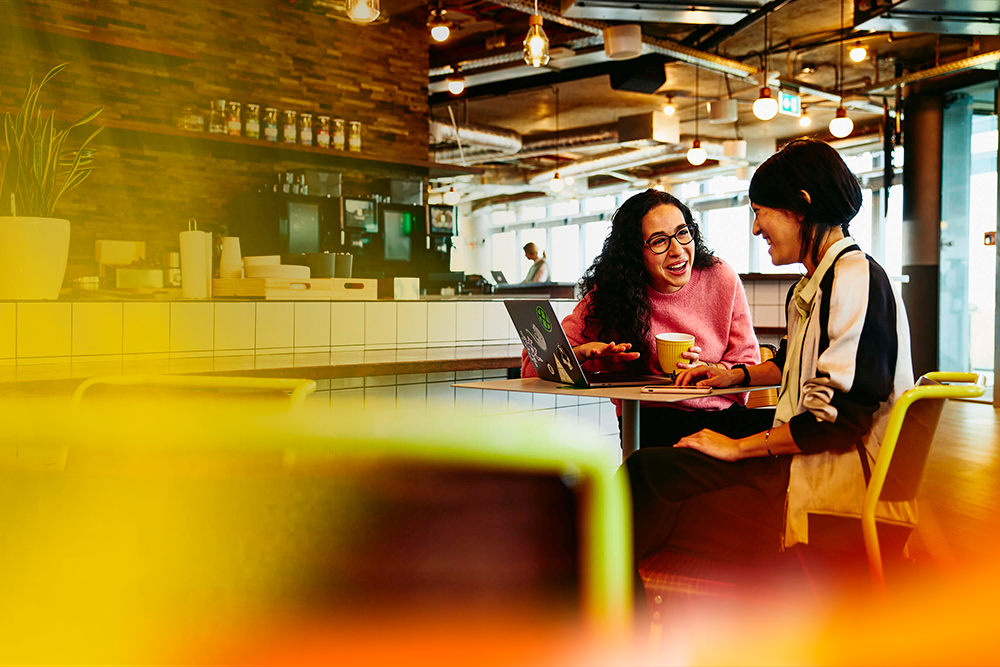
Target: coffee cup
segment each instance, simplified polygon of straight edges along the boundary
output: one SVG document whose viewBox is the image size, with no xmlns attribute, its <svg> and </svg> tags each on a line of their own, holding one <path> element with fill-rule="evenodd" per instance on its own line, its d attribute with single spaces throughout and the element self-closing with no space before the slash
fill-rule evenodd
<svg viewBox="0 0 1000 667">
<path fill-rule="evenodd" d="M 681 356 L 693 346 L 695 339 L 693 335 L 681 333 L 663 333 L 656 336 L 657 356 L 660 366 L 665 374 L 676 375 L 681 369 L 677 368 L 677 363 L 688 363 L 689 360 Z"/>
</svg>

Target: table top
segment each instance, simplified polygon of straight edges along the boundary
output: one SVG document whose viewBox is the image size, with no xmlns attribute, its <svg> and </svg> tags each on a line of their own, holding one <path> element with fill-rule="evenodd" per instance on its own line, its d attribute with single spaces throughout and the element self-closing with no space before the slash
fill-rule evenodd
<svg viewBox="0 0 1000 667">
<path fill-rule="evenodd" d="M 640 400 L 646 402 L 677 402 L 709 395 L 725 395 L 772 388 L 772 386 L 734 387 L 713 390 L 712 394 L 692 393 L 658 394 L 641 393 L 642 386 L 577 388 L 535 377 L 510 380 L 496 380 L 477 382 L 453 383 L 454 387 L 490 390 L 524 392 L 576 396 L 592 396 L 625 400 Z"/>
</svg>

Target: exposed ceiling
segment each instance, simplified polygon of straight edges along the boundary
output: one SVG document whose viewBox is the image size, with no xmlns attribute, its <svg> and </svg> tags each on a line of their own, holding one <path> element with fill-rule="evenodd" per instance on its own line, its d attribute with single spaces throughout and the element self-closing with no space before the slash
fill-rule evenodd
<svg viewBox="0 0 1000 667">
<path fill-rule="evenodd" d="M 1000 48 L 1000 0 L 935 0 L 929 10 L 925 0 L 843 0 L 843 6 L 835 0 L 701 0 L 697 6 L 674 0 L 563 0 L 562 6 L 538 2 L 553 57 L 545 67 L 533 68 L 523 62 L 522 46 L 534 0 L 430 0 L 383 0 L 382 12 L 420 26 L 439 7 L 452 28 L 448 41 L 430 42 L 430 96 L 432 121 L 456 128 L 472 124 L 520 138 L 514 149 L 501 137 L 502 148 L 483 148 L 474 138 L 459 149 L 453 133 L 432 134 L 432 160 L 484 167 L 486 174 L 438 184 L 459 189 L 468 200 L 542 190 L 540 177 L 558 168 L 568 170 L 574 161 L 586 160 L 598 170 L 592 173 L 577 164 L 579 174 L 642 182 L 690 168 L 684 155 L 696 133 L 709 149 L 710 158 L 701 169 L 746 166 L 771 151 L 776 143 L 809 133 L 829 139 L 827 127 L 842 100 L 855 124 L 855 135 L 880 132 L 883 100 L 894 109 L 897 87 L 879 84 Z M 653 141 L 622 143 L 618 134 L 620 118 L 641 114 L 660 114 L 669 97 L 675 103 L 680 124 L 680 141 L 649 152 Z M 773 89 L 797 90 L 813 124 L 804 129 L 796 117 L 781 115 L 762 122 L 751 113 L 764 66 L 765 28 L 767 32 L 767 70 Z M 635 22 L 641 26 L 643 55 L 633 60 L 611 60 L 605 53 L 601 28 Z M 706 102 L 735 98 L 739 115 L 736 122 L 710 123 Z M 721 142 L 740 137 L 748 141 L 748 159 L 724 157 Z M 465 78 L 465 90 L 456 96 L 447 91 L 446 78 L 456 72 Z M 858 42 L 869 50 L 867 59 L 853 63 L 847 52 Z M 630 166 L 621 153 L 646 148 L 645 158 Z M 916 26 L 926 31 L 937 25 L 935 32 L 886 32 Z M 996 69 L 996 57 L 988 57 L 978 67 Z"/>
</svg>

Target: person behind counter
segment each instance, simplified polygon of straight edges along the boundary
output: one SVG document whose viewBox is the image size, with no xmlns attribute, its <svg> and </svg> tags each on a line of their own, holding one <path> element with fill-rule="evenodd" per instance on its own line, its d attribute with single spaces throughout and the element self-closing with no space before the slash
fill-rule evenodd
<svg viewBox="0 0 1000 667">
<path fill-rule="evenodd" d="M 522 283 L 540 283 L 549 281 L 549 269 L 544 250 L 539 258 L 538 249 L 535 243 L 529 241 L 523 248 L 526 258 L 533 262 L 526 275 Z"/>
<path fill-rule="evenodd" d="M 753 554 L 777 554 L 780 547 L 809 542 L 809 513 L 860 516 L 866 489 L 866 472 L 874 462 L 894 402 L 913 385 L 907 318 L 901 297 L 880 265 L 862 251 L 848 233 L 848 226 L 863 204 L 859 182 L 832 146 L 812 139 L 793 141 L 758 167 L 748 191 L 755 218 L 752 232 L 765 238 L 774 265 L 805 264 L 806 274 L 789 292 L 786 302 L 788 335 L 774 359 L 742 370 L 701 366 L 681 372 L 677 384 L 719 387 L 782 384 L 773 425 L 757 434 L 735 439 L 709 429 L 681 439 L 674 448 L 637 451 L 624 462 L 633 491 L 636 559 L 657 550 L 679 547 L 686 553 L 722 560 Z M 908 502 L 880 503 L 879 516 L 888 516 L 900 523 L 912 523 L 916 509 Z M 715 510 L 699 510 L 700 521 L 685 521 L 689 529 L 674 530 L 675 520 L 688 500 L 692 507 L 715 506 Z M 740 545 L 726 544 L 726 535 L 743 535 Z M 733 495 L 713 493 L 725 489 Z"/>
<path fill-rule="evenodd" d="M 755 336 L 745 292 L 736 272 L 707 247 L 688 207 L 671 194 L 649 189 L 628 199 L 614 214 L 612 227 L 601 252 L 580 281 L 583 297 L 561 324 L 585 370 L 631 370 L 643 374 L 661 374 L 678 369 L 660 369 L 656 356 L 655 335 L 666 332 L 694 334 L 697 345 L 684 355 L 689 363 L 679 364 L 680 369 L 706 364 L 727 369 L 736 364 L 759 364 L 759 345 Z M 709 427 L 737 436 L 754 432 L 771 424 L 770 411 L 745 410 L 745 393 L 722 396 L 707 396 L 675 403 L 642 403 L 640 411 L 640 447 L 671 446 L 681 437 Z M 522 377 L 537 376 L 527 354 L 522 352 Z M 617 411 L 621 429 L 622 402 L 612 399 Z"/>
</svg>

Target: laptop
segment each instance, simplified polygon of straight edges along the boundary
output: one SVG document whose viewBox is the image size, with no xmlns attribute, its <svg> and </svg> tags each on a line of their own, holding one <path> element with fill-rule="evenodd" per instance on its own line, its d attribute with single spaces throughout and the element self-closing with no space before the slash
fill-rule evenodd
<svg viewBox="0 0 1000 667">
<path fill-rule="evenodd" d="M 509 284 L 503 272 L 501 271 L 491 271 L 492 276 L 497 285 Z"/>
<path fill-rule="evenodd" d="M 673 376 L 616 372 L 612 371 L 584 372 L 549 301 L 545 300 L 504 300 L 505 305 L 528 355 L 539 377 L 551 381 L 583 388 L 618 386 L 668 385 L 673 383 Z"/>
</svg>

